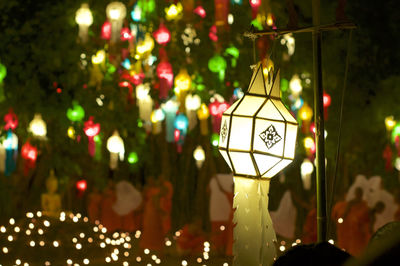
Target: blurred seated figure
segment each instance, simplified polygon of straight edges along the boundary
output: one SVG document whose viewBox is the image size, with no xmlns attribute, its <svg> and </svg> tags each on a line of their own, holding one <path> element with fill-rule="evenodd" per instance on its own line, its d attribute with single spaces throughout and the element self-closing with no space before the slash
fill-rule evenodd
<svg viewBox="0 0 400 266">
<path fill-rule="evenodd" d="M 202 254 L 205 240 L 204 233 L 202 229 L 202 225 L 201 218 L 197 218 L 191 223 L 186 225 L 182 228 L 181 233 L 177 241 L 177 248 L 179 255 L 184 256 L 193 256 L 197 255 Z"/>
<path fill-rule="evenodd" d="M 385 209 L 385 205 L 382 201 L 378 201 L 375 205 L 370 211 L 370 232 L 371 234 L 374 233 L 374 229 L 373 226 L 375 223 L 377 216 L 377 215 L 382 214 Z"/>
<path fill-rule="evenodd" d="M 95 186 L 92 191 L 88 196 L 88 204 L 87 209 L 89 220 L 90 222 L 95 223 L 96 220 L 100 221 L 100 215 L 101 215 L 100 211 L 101 211 L 100 207 L 102 199 L 102 196 L 98 189 Z"/>
<path fill-rule="evenodd" d="M 345 246 L 346 236 L 346 232 L 344 227 L 343 226 L 343 221 L 344 213 L 346 209 L 347 203 L 345 199 L 345 194 L 341 194 L 338 196 L 338 200 L 335 204 L 332 209 L 331 216 L 332 221 L 336 229 L 336 244 L 339 248 L 343 248 Z"/>
<path fill-rule="evenodd" d="M 142 196 L 140 192 L 128 181 L 122 180 L 117 183 L 115 187 L 116 187 L 115 191 L 116 195 L 116 200 L 112 206 L 113 210 L 119 217 L 121 219 L 120 230 L 125 231 L 133 232 L 136 228 L 134 216 L 134 212 L 141 204 L 142 200 Z"/>
<path fill-rule="evenodd" d="M 297 245 L 290 249 L 275 261 L 274 266 L 290 266 L 294 265 L 299 266 L 336 266 L 343 265 L 351 256 L 346 252 L 334 246 L 327 242 L 321 242 L 321 243 L 305 245 Z"/>
<path fill-rule="evenodd" d="M 354 198 L 347 203 L 346 208 L 343 215 L 343 227 L 345 239 L 342 246 L 346 251 L 355 256 L 360 254 L 363 249 L 365 248 L 368 243 L 370 235 L 370 221 L 369 210 L 366 203 L 363 199 L 363 192 L 362 188 L 358 187 L 355 190 Z"/>
<path fill-rule="evenodd" d="M 56 193 L 56 192 L 58 188 L 58 181 L 56 177 L 55 178 L 54 170 L 50 170 L 50 176 L 47 178 L 46 183 L 47 193 L 43 193 L 41 196 L 41 204 L 43 212 L 44 215 L 55 218 L 58 218 L 61 211 L 61 199 L 60 195 Z"/>
</svg>

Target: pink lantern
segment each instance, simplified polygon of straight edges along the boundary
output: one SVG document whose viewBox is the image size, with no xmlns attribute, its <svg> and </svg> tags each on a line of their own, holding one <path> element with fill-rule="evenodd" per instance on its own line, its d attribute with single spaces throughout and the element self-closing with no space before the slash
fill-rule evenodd
<svg viewBox="0 0 400 266">
<path fill-rule="evenodd" d="M 217 42 L 218 40 L 217 32 L 217 28 L 214 24 L 210 29 L 209 33 L 209 37 L 212 41 Z"/>
<path fill-rule="evenodd" d="M 323 94 L 323 99 L 324 113 L 324 117 L 327 121 L 328 117 L 328 108 L 331 104 L 331 96 L 325 92 Z"/>
<path fill-rule="evenodd" d="M 134 37 L 132 37 L 130 29 L 126 27 L 125 27 L 121 29 L 121 35 L 120 37 L 121 41 L 128 41 L 132 39 Z"/>
<path fill-rule="evenodd" d="M 162 99 L 166 99 L 168 96 L 168 91 L 172 88 L 173 84 L 173 80 L 174 78 L 172 66 L 168 61 L 164 61 L 159 63 L 156 69 L 157 75 L 160 80 L 159 94 L 159 98 Z"/>
<path fill-rule="evenodd" d="M 77 190 L 81 192 L 82 194 L 87 188 L 87 181 L 84 179 L 82 179 L 76 182 L 76 186 Z"/>
<path fill-rule="evenodd" d="M 222 114 L 229 108 L 229 104 L 224 101 L 221 101 L 215 100 L 209 104 L 210 115 L 211 114 L 212 115 L 213 127 L 213 131 L 217 133 L 220 129 L 221 120 L 222 118 Z"/>
<path fill-rule="evenodd" d="M 100 124 L 98 123 L 94 123 L 93 118 L 94 120 L 93 116 L 90 116 L 88 122 L 87 120 L 84 124 L 84 131 L 88 138 L 89 143 L 88 144 L 88 148 L 89 154 L 93 157 L 95 154 L 96 148 L 95 144 L 94 137 L 98 135 L 100 131 Z"/>
<path fill-rule="evenodd" d="M 202 18 L 205 18 L 206 17 L 206 13 L 205 9 L 201 6 L 198 6 L 192 11 L 196 14 Z"/>
<path fill-rule="evenodd" d="M 171 38 L 171 34 L 166 26 L 162 23 L 161 23 L 159 27 L 153 34 L 154 37 L 157 43 L 161 45 L 165 45 L 169 42 Z"/>
<path fill-rule="evenodd" d="M 257 15 L 258 10 L 261 4 L 261 0 L 249 0 L 250 5 L 252 9 L 252 16 L 254 19 Z"/>
<path fill-rule="evenodd" d="M 106 40 L 110 40 L 111 36 L 111 23 L 108 21 L 107 21 L 102 25 L 101 32 L 101 38 Z"/>
</svg>

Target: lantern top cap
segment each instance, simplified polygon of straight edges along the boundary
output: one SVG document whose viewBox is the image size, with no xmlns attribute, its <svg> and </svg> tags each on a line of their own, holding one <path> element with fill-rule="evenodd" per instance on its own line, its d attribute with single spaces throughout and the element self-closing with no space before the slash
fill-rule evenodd
<svg viewBox="0 0 400 266">
<path fill-rule="evenodd" d="M 273 68 L 264 68 L 262 62 L 259 62 L 254 69 L 247 94 L 251 94 L 255 95 L 271 97 L 280 98 L 280 72 L 279 69 L 276 75 L 274 75 Z"/>
</svg>

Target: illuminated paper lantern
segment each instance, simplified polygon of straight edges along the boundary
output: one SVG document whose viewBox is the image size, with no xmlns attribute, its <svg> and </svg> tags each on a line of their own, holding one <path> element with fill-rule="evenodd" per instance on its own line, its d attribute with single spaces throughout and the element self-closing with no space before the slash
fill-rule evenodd
<svg viewBox="0 0 400 266">
<path fill-rule="evenodd" d="M 110 168 L 113 170 L 117 168 L 118 164 L 118 159 L 122 161 L 124 160 L 124 154 L 125 152 L 124 143 L 117 130 L 115 130 L 113 134 L 107 141 L 107 148 L 110 153 Z"/>
<path fill-rule="evenodd" d="M 196 111 L 200 108 L 201 104 L 201 101 L 200 96 L 196 95 L 189 95 L 187 96 L 185 101 L 186 113 L 189 123 L 189 130 L 191 130 L 196 126 L 197 122 L 197 116 Z"/>
<path fill-rule="evenodd" d="M 303 123 L 302 128 L 304 133 L 308 133 L 308 132 L 310 125 L 311 120 L 313 115 L 313 111 L 311 107 L 306 103 L 304 103 L 302 107 L 299 109 L 298 113 L 298 117 L 301 119 Z"/>
<path fill-rule="evenodd" d="M 170 143 L 174 142 L 174 123 L 176 115 L 177 112 L 179 107 L 179 103 L 174 99 L 169 99 L 166 103 L 161 105 L 162 109 L 163 110 L 165 114 L 166 124 L 166 141 Z"/>
<path fill-rule="evenodd" d="M 111 24 L 111 41 L 113 42 L 117 42 L 119 38 L 121 29 L 122 27 L 123 21 L 126 15 L 126 9 L 125 5 L 121 2 L 120 2 L 114 1 L 116 2 L 112 2 L 107 5 L 106 10 L 107 17 Z"/>
<path fill-rule="evenodd" d="M 5 163 L 3 164 L 2 162 L 1 166 L 1 170 L 4 171 L 5 176 L 10 176 L 14 171 L 16 168 L 16 163 L 18 152 L 18 137 L 9 129 L 7 132 L 6 139 L 1 143 L 0 147 L 1 161 Z"/>
<path fill-rule="evenodd" d="M 175 141 L 178 145 L 178 152 L 181 152 L 181 148 L 184 142 L 185 138 L 187 134 L 188 124 L 188 119 L 185 114 L 181 113 L 177 115 L 174 122 L 175 132 Z"/>
<path fill-rule="evenodd" d="M 298 124 L 280 99 L 279 72 L 274 78 L 271 71 L 265 81 L 262 64 L 259 63 L 253 73 L 248 90 L 242 98 L 234 103 L 229 109 L 223 113 L 219 141 L 219 151 L 231 169 L 234 175 L 235 189 L 234 206 L 236 210 L 234 214 L 234 247 L 235 265 L 272 265 L 276 254 L 275 246 L 276 238 L 268 211 L 268 195 L 270 179 L 291 163 L 294 158 Z"/>
<path fill-rule="evenodd" d="M 4 129 L 7 130 L 15 130 L 15 129 L 18 125 L 18 119 L 16 115 L 11 108 L 10 108 L 9 112 L 4 116 L 4 120 L 6 124 L 5 123 Z"/>
<path fill-rule="evenodd" d="M 396 124 L 396 121 L 395 121 L 393 116 L 389 116 L 385 118 L 385 126 L 387 131 L 390 132 L 392 131 Z"/>
<path fill-rule="evenodd" d="M 151 115 L 152 129 L 152 133 L 155 135 L 157 135 L 161 133 L 162 129 L 162 122 L 165 118 L 165 115 L 162 109 L 157 109 L 153 111 Z"/>
<path fill-rule="evenodd" d="M 133 37 L 131 33 L 131 30 L 127 27 L 123 28 L 122 28 L 120 33 L 120 37 L 121 41 L 129 41 L 133 39 Z"/>
<path fill-rule="evenodd" d="M 110 40 L 111 38 L 111 23 L 108 21 L 107 21 L 102 25 L 101 32 L 101 38 L 106 40 Z"/>
<path fill-rule="evenodd" d="M 29 126 L 29 130 L 33 135 L 33 136 L 41 138 L 45 138 L 47 134 L 47 127 L 45 122 L 42 118 L 41 114 L 36 114 L 35 113 L 34 118 L 30 123 Z"/>
<path fill-rule="evenodd" d="M 146 33 L 144 39 L 139 41 L 136 46 L 136 51 L 138 58 L 139 59 L 146 56 L 148 54 L 153 50 L 154 46 L 154 41 L 149 33 Z"/>
<path fill-rule="evenodd" d="M 225 60 L 222 56 L 218 55 L 214 55 L 208 62 L 208 67 L 213 73 L 217 73 L 219 76 L 219 80 L 222 81 L 224 80 L 225 76 L 225 72 L 227 65 Z"/>
<path fill-rule="evenodd" d="M 295 98 L 299 97 L 303 89 L 300 78 L 299 77 L 296 73 L 291 79 L 289 83 L 289 87 L 292 94 Z"/>
<path fill-rule="evenodd" d="M 30 170 L 34 168 L 37 157 L 37 152 L 38 154 L 37 148 L 29 143 L 29 141 L 28 141 L 22 146 L 21 151 L 21 156 L 25 159 L 24 170 L 24 175 L 27 176 Z"/>
<path fill-rule="evenodd" d="M 252 17 L 255 18 L 257 16 L 258 10 L 261 4 L 261 0 L 249 0 L 250 5 L 252 9 Z"/>
<path fill-rule="evenodd" d="M 200 107 L 198 111 L 197 110 L 197 115 L 200 122 L 200 131 L 203 136 L 209 135 L 208 134 L 208 118 L 210 114 L 209 113 L 208 107 L 203 102 Z"/>
<path fill-rule="evenodd" d="M 136 93 L 137 105 L 139 109 L 139 118 L 146 122 L 150 122 L 151 120 L 151 114 L 153 106 L 153 101 L 150 95 L 149 94 L 150 90 L 150 86 L 147 82 L 146 84 L 141 84 L 136 87 Z"/>
<path fill-rule="evenodd" d="M 153 34 L 154 37 L 157 43 L 161 45 L 165 45 L 169 42 L 171 38 L 171 34 L 166 26 L 162 23 L 161 23 L 159 27 Z"/>
<path fill-rule="evenodd" d="M 181 69 L 177 76 L 176 75 L 174 83 L 175 85 L 175 94 L 180 104 L 180 111 L 184 113 L 185 104 L 185 100 L 187 93 L 191 87 L 192 80 L 186 69 Z"/>
<path fill-rule="evenodd" d="M 80 193 L 83 193 L 87 188 L 87 181 L 84 179 L 80 180 L 79 179 L 76 183 L 76 187 L 79 192 L 80 190 Z"/>
<path fill-rule="evenodd" d="M 168 93 L 171 88 L 172 89 L 174 76 L 172 66 L 168 61 L 163 61 L 158 64 L 156 70 L 157 75 L 160 81 L 159 92 L 159 98 L 161 99 L 165 99 L 168 97 Z"/>
<path fill-rule="evenodd" d="M 76 23 L 79 25 L 79 36 L 82 42 L 85 43 L 87 42 L 88 32 L 88 28 L 92 25 L 93 21 L 93 17 L 91 12 L 87 3 L 83 3 L 79 9 L 77 10 L 75 18 Z"/>
<path fill-rule="evenodd" d="M 301 165 L 301 175 L 303 186 L 305 190 L 310 190 L 311 188 L 311 174 L 312 174 L 314 170 L 314 166 L 312 162 L 308 159 L 304 159 Z"/>
<path fill-rule="evenodd" d="M 200 169 L 202 166 L 204 162 L 205 158 L 205 153 L 203 148 L 199 145 L 198 145 L 194 151 L 193 154 L 194 160 L 195 158 L 197 168 Z"/>
<path fill-rule="evenodd" d="M 182 5 L 179 1 L 175 6 L 175 4 L 171 4 L 169 7 L 165 8 L 166 18 L 169 21 L 173 20 L 177 20 L 181 18 L 182 17 L 182 13 L 183 9 Z"/>
<path fill-rule="evenodd" d="M 93 119 L 94 120 L 93 116 L 90 116 L 88 122 L 87 120 L 84 124 L 84 131 L 86 135 L 88 138 L 88 152 L 93 158 L 96 152 L 96 143 L 95 145 L 94 137 L 98 135 L 100 132 L 100 124 L 98 123 L 94 123 Z"/>
<path fill-rule="evenodd" d="M 70 107 L 67 111 L 67 116 L 70 121 L 75 122 L 79 122 L 84 118 L 85 114 L 85 112 L 83 108 L 79 105 L 77 101 L 73 101 L 72 103 L 73 107 L 72 110 Z"/>
<path fill-rule="evenodd" d="M 205 9 L 201 6 L 197 6 L 193 11 L 194 13 L 202 18 L 205 18 L 206 17 L 206 13 Z"/>
</svg>

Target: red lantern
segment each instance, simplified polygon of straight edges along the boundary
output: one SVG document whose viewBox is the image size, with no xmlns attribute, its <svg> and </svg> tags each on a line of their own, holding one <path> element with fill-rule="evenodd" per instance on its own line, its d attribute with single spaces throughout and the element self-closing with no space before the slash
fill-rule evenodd
<svg viewBox="0 0 400 266">
<path fill-rule="evenodd" d="M 210 114 L 212 115 L 213 127 L 213 131 L 215 132 L 219 132 L 220 128 L 221 121 L 222 117 L 222 114 L 229 108 L 229 104 L 224 101 L 222 102 L 215 100 L 215 101 L 209 104 L 209 106 Z"/>
<path fill-rule="evenodd" d="M 261 4 L 261 0 L 249 0 L 250 5 L 252 9 L 252 16 L 254 19 L 257 15 L 258 10 Z"/>
<path fill-rule="evenodd" d="M 205 18 L 206 17 L 206 13 L 205 9 L 201 6 L 198 6 L 192 11 L 196 14 L 202 18 Z"/>
<path fill-rule="evenodd" d="M 128 41 L 132 39 L 134 37 L 132 37 L 130 29 L 126 27 L 125 27 L 121 29 L 121 35 L 120 37 L 121 41 Z"/>
<path fill-rule="evenodd" d="M 111 23 L 108 21 L 107 21 L 102 25 L 101 32 L 101 38 L 106 40 L 110 40 L 111 36 Z"/>
<path fill-rule="evenodd" d="M 331 96 L 328 94 L 324 92 L 323 95 L 323 105 L 325 108 L 330 106 L 331 104 Z"/>
<path fill-rule="evenodd" d="M 28 141 L 22 146 L 21 150 L 21 154 L 24 159 L 25 159 L 24 168 L 24 175 L 27 176 L 29 172 L 29 170 L 34 168 L 37 157 L 37 152 L 38 154 L 37 148 L 33 146 Z"/>
<path fill-rule="evenodd" d="M 4 116 L 4 120 L 6 123 L 6 125 L 4 127 L 5 130 L 14 130 L 18 125 L 18 119 L 16 115 L 13 111 L 11 107 L 9 110 L 9 113 Z"/>
<path fill-rule="evenodd" d="M 168 96 L 168 91 L 172 88 L 173 84 L 173 80 L 174 78 L 172 66 L 168 61 L 164 61 L 159 63 L 156 69 L 157 75 L 160 80 L 159 97 L 161 99 L 166 99 Z"/>
<path fill-rule="evenodd" d="M 94 137 L 99 134 L 100 130 L 100 124 L 98 123 L 94 123 L 93 118 L 94 120 L 93 116 L 90 116 L 88 122 L 87 120 L 84 124 L 84 131 L 88 138 L 88 148 L 89 154 L 93 157 L 95 154 L 96 148 L 94 140 Z"/>
<path fill-rule="evenodd" d="M 169 42 L 171 38 L 171 34 L 166 26 L 162 23 L 161 23 L 159 27 L 153 34 L 154 37 L 157 43 L 161 45 L 165 45 Z"/>
<path fill-rule="evenodd" d="M 85 179 L 81 179 L 83 180 L 80 180 L 76 182 L 76 186 L 77 190 L 81 192 L 82 194 L 87 188 L 87 181 Z"/>
<path fill-rule="evenodd" d="M 210 29 L 209 33 L 209 37 L 212 41 L 217 42 L 218 40 L 217 32 L 217 28 L 214 24 Z"/>
</svg>

